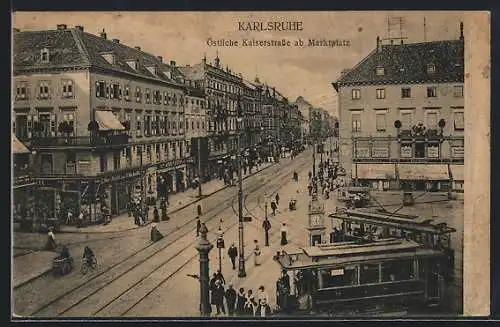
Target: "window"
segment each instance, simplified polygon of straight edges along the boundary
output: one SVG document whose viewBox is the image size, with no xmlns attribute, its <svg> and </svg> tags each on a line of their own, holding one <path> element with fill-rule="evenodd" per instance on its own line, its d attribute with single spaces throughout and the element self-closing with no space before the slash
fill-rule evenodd
<svg viewBox="0 0 500 327">
<path fill-rule="evenodd" d="M 73 81 L 71 80 L 62 80 L 62 97 L 65 98 L 72 98 L 73 96 Z"/>
<path fill-rule="evenodd" d="M 401 114 L 401 121 L 402 129 L 408 130 L 411 129 L 412 125 L 412 113 L 410 112 L 405 112 Z"/>
<path fill-rule="evenodd" d="M 153 103 L 156 104 L 161 104 L 161 95 L 160 91 L 156 90 L 154 91 L 153 92 Z"/>
<path fill-rule="evenodd" d="M 136 136 L 142 136 L 142 126 L 141 116 L 140 114 L 136 114 Z"/>
<path fill-rule="evenodd" d="M 197 124 L 197 129 L 200 129 L 200 123 L 198 120 L 197 122 L 196 126 Z"/>
<path fill-rule="evenodd" d="M 454 129 L 463 131 L 464 129 L 464 113 L 462 112 L 456 112 L 453 114 L 454 124 Z"/>
<path fill-rule="evenodd" d="M 437 113 L 433 112 L 428 112 L 427 115 L 427 120 L 426 124 L 428 129 L 437 129 Z"/>
<path fill-rule="evenodd" d="M 124 96 L 126 101 L 130 101 L 130 86 L 125 86 Z"/>
<path fill-rule="evenodd" d="M 348 266 L 344 267 L 335 269 L 330 269 L 320 270 L 322 280 L 323 284 L 322 287 L 325 288 L 338 287 L 356 285 L 358 284 L 358 275 L 357 270 L 358 272 L 357 266 Z"/>
<path fill-rule="evenodd" d="M 49 49 L 45 48 L 44 47 L 41 51 L 41 62 L 43 63 L 47 63 L 51 60 L 50 59 Z"/>
<path fill-rule="evenodd" d="M 453 87 L 453 96 L 456 97 L 463 97 L 463 87 L 462 85 L 458 85 Z"/>
<path fill-rule="evenodd" d="M 361 114 L 352 114 L 352 132 L 361 132 Z"/>
<path fill-rule="evenodd" d="M 137 103 L 141 103 L 142 101 L 142 96 L 141 89 L 140 87 L 136 87 L 135 98 L 136 96 L 136 101 Z"/>
<path fill-rule="evenodd" d="M 23 100 L 28 98 L 28 86 L 27 82 L 18 82 L 16 86 L 16 100 Z"/>
<path fill-rule="evenodd" d="M 62 116 L 63 116 L 63 121 L 67 122 L 71 126 L 73 127 L 73 134 L 75 131 L 74 132 L 75 125 L 74 112 L 64 112 Z"/>
<path fill-rule="evenodd" d="M 100 172 L 104 172 L 107 171 L 107 153 L 101 153 L 100 156 Z"/>
<path fill-rule="evenodd" d="M 361 98 L 360 89 L 352 89 L 352 99 L 355 100 L 359 99 Z"/>
<path fill-rule="evenodd" d="M 47 99 L 50 97 L 49 92 L 50 81 L 40 81 L 38 85 L 38 98 L 41 99 Z"/>
<path fill-rule="evenodd" d="M 437 97 L 437 87 L 433 86 L 434 87 L 427 87 L 427 97 Z"/>
<path fill-rule="evenodd" d="M 405 260 L 403 261 L 382 263 L 382 281 L 384 282 L 399 281 L 410 280 L 414 279 L 414 271 L 413 260 Z"/>
<path fill-rule="evenodd" d="M 146 102 L 147 104 L 151 103 L 151 90 L 148 88 L 146 88 L 145 92 Z"/>
<path fill-rule="evenodd" d="M 105 93 L 106 85 L 104 81 L 99 81 L 97 82 L 96 83 L 96 97 L 105 97 Z"/>
<path fill-rule="evenodd" d="M 435 70 L 435 65 L 433 64 L 428 64 L 427 67 L 427 73 L 431 74 L 435 73 L 436 69 Z"/>
<path fill-rule="evenodd" d="M 385 71 L 384 67 L 377 67 L 376 70 L 376 74 L 377 76 L 381 76 L 385 75 Z"/>
<path fill-rule="evenodd" d="M 28 132 L 30 132 L 31 128 L 27 115 L 16 115 L 15 122 L 15 126 L 16 126 L 15 130 L 15 134 L 20 140 L 28 138 L 29 136 Z"/>
<path fill-rule="evenodd" d="M 166 105 L 168 104 L 168 94 L 167 92 L 163 92 L 163 104 Z"/>
<path fill-rule="evenodd" d="M 401 98 L 411 98 L 411 88 L 402 88 L 401 91 Z"/>
<path fill-rule="evenodd" d="M 377 283 L 379 282 L 379 264 L 361 264 L 360 267 L 360 284 L 364 284 Z"/>
<path fill-rule="evenodd" d="M 377 113 L 376 116 L 376 130 L 379 131 L 385 131 L 386 129 L 386 114 L 384 113 Z"/>
<path fill-rule="evenodd" d="M 191 121 L 191 129 L 194 130 L 194 121 Z"/>
<path fill-rule="evenodd" d="M 144 115 L 144 133 L 146 136 L 150 136 L 151 134 L 151 116 L 149 115 Z"/>
<path fill-rule="evenodd" d="M 376 98 L 379 99 L 385 99 L 385 89 L 376 89 Z"/>
<path fill-rule="evenodd" d="M 110 98 L 113 99 L 119 99 L 121 98 L 120 89 L 120 85 L 115 83 L 111 83 L 110 86 Z"/>
</svg>

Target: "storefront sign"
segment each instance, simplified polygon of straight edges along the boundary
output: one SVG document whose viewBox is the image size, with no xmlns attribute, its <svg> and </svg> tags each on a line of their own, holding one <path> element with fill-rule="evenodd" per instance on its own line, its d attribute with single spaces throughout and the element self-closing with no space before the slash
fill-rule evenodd
<svg viewBox="0 0 500 327">
<path fill-rule="evenodd" d="M 372 150 L 372 157 L 379 158 L 385 158 L 389 157 L 389 151 L 388 147 L 373 147 Z"/>
<path fill-rule="evenodd" d="M 452 157 L 457 158 L 464 158 L 464 147 L 452 147 L 451 150 Z"/>
<path fill-rule="evenodd" d="M 427 151 L 427 157 L 432 158 L 439 158 L 439 147 L 437 146 L 428 146 Z"/>
<path fill-rule="evenodd" d="M 91 162 L 89 161 L 79 160 L 77 164 L 77 173 L 79 174 L 86 175 L 90 175 L 91 173 Z"/>
<path fill-rule="evenodd" d="M 401 157 L 404 158 L 412 158 L 412 146 L 410 145 L 402 145 L 401 148 Z"/>
</svg>

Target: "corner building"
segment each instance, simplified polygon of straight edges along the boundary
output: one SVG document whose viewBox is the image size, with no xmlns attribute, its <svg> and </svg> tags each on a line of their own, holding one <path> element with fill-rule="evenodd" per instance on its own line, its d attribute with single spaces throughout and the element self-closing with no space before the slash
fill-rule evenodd
<svg viewBox="0 0 500 327">
<path fill-rule="evenodd" d="M 34 152 L 34 177 L 36 181 L 35 216 L 38 220 L 57 217 L 63 220 L 69 208 L 75 216 L 84 208 L 90 213 L 91 223 L 102 219 L 101 207 L 106 206 L 114 216 L 126 211 L 129 200 L 142 201 L 151 204 L 167 193 L 182 191 L 186 187 L 185 172 L 189 154 L 186 150 L 184 131 L 184 106 L 185 86 L 172 80 L 173 61 L 170 65 L 163 63 L 162 57 L 143 52 L 140 47 L 131 47 L 121 44 L 118 39 L 108 39 L 104 30 L 99 36 L 87 33 L 82 26 L 70 28 L 60 23 L 55 30 L 33 31 L 14 31 L 13 128 L 15 135 Z"/>
<path fill-rule="evenodd" d="M 461 25 L 460 39 L 408 44 L 382 44 L 377 37 L 376 47 L 370 54 L 350 70 L 344 70 L 333 86 L 338 93 L 339 105 L 340 160 L 348 175 L 359 185 L 371 186 L 378 189 L 399 189 L 400 185 L 416 190 L 437 190 L 446 191 L 450 188 L 458 192 L 463 192 L 464 175 L 464 100 L 463 96 L 464 74 L 464 51 L 463 26 Z"/>
</svg>

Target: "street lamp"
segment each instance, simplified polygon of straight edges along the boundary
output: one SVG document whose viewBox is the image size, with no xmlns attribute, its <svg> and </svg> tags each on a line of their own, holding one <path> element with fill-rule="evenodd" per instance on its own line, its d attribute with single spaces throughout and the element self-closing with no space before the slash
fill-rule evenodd
<svg viewBox="0 0 500 327">
<path fill-rule="evenodd" d="M 265 193 L 265 219 L 263 223 L 263 227 L 265 231 L 265 246 L 269 246 L 269 231 L 271 227 L 270 221 L 268 219 L 268 209 L 267 211 L 268 206 L 267 201 L 267 193 Z"/>
<path fill-rule="evenodd" d="M 241 160 L 240 141 L 240 126 L 243 120 L 240 114 L 237 118 L 237 146 L 238 154 L 237 152 L 238 176 L 238 208 L 239 230 L 239 262 L 238 277 L 246 277 L 245 265 L 244 250 L 244 245 L 243 212 L 243 201 L 242 178 Z"/>
</svg>

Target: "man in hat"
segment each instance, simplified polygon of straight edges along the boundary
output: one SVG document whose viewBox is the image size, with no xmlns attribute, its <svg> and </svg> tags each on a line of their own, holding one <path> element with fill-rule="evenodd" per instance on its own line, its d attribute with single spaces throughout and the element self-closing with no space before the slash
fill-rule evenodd
<svg viewBox="0 0 500 327">
<path fill-rule="evenodd" d="M 235 264 L 236 258 L 238 254 L 238 252 L 237 248 L 236 248 L 234 243 L 232 243 L 228 250 L 228 255 L 230 258 L 232 265 L 232 269 L 234 270 L 236 269 Z"/>
<path fill-rule="evenodd" d="M 228 286 L 228 288 L 225 293 L 225 296 L 228 309 L 228 314 L 229 316 L 233 316 L 234 315 L 236 299 L 237 295 L 236 292 L 233 287 L 232 283 L 230 282 Z"/>
<path fill-rule="evenodd" d="M 212 292 L 212 304 L 216 305 L 217 314 L 218 316 L 221 312 L 225 314 L 225 309 L 223 301 L 225 293 L 224 287 L 223 287 L 221 282 L 218 278 L 215 282 L 215 287 L 213 291 Z"/>
</svg>

